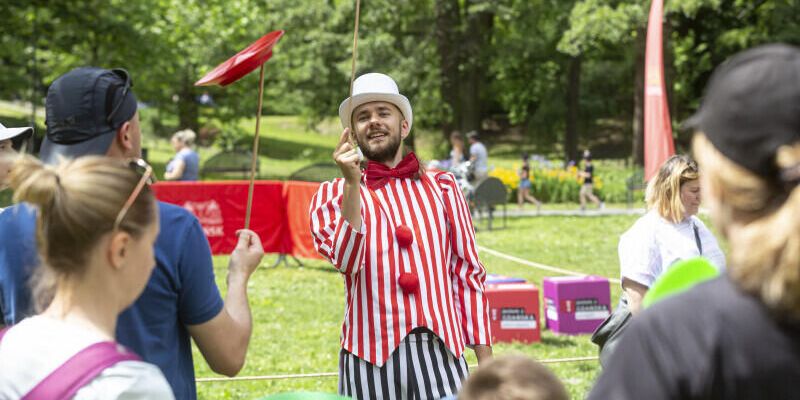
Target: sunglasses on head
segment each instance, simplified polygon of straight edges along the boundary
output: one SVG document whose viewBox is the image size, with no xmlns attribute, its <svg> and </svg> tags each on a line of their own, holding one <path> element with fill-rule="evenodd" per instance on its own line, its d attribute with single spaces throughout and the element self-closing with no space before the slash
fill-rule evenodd
<svg viewBox="0 0 800 400">
<path fill-rule="evenodd" d="M 114 231 L 118 230 L 122 221 L 140 193 L 146 184 L 151 185 L 155 183 L 156 179 L 152 173 L 153 171 L 151 166 L 143 160 L 138 158 L 129 160 L 128 166 L 139 174 L 141 177 L 131 194 L 124 204 L 117 217 L 114 224 Z"/>
<path fill-rule="evenodd" d="M 122 95 L 119 100 L 107 116 L 107 122 L 113 126 L 113 118 L 123 105 L 128 94 L 133 85 L 133 83 L 129 73 L 124 69 L 116 68 L 111 70 L 113 73 L 124 81 Z M 119 84 L 113 84 L 109 86 L 106 98 L 107 98 L 107 104 L 113 102 L 116 92 L 119 87 Z"/>
</svg>

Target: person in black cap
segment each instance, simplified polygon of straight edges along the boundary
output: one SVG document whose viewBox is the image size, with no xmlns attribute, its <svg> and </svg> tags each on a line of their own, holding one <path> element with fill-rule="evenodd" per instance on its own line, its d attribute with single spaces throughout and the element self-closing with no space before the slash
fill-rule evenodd
<svg viewBox="0 0 800 400">
<path fill-rule="evenodd" d="M 695 130 L 693 145 L 695 155 L 703 171 L 700 179 L 704 201 L 717 228 L 727 239 L 731 249 L 727 272 L 719 278 L 698 285 L 686 292 L 658 303 L 633 320 L 588 399 L 797 399 L 800 378 L 800 186 L 800 48 L 784 45 L 765 45 L 738 54 L 718 67 L 712 76 L 699 112 L 686 125 Z"/>
<path fill-rule="evenodd" d="M 160 233 L 155 244 L 156 267 L 143 293 L 133 305 L 120 315 L 116 331 L 118 341 L 161 369 L 178 399 L 195 399 L 196 393 L 190 336 L 194 340 L 213 371 L 231 376 L 237 374 L 243 365 L 252 329 L 251 315 L 247 297 L 247 282 L 264 254 L 258 235 L 248 230 L 239 231 L 239 241 L 229 263 L 227 300 L 223 302 L 214 279 L 213 265 L 208 242 L 198 221 L 192 214 L 178 206 L 158 202 Z M 133 83 L 125 69 L 76 68 L 57 79 L 49 88 L 46 100 L 46 118 L 47 132 L 39 155 L 45 163 L 54 163 L 61 159 L 97 155 L 126 159 L 141 157 L 141 136 L 136 98 L 132 89 Z M 28 282 L 38 261 L 35 236 L 36 212 L 29 206 L 22 204 L 8 209 L 0 215 L 0 305 L 6 325 L 14 324 L 34 312 Z"/>
</svg>

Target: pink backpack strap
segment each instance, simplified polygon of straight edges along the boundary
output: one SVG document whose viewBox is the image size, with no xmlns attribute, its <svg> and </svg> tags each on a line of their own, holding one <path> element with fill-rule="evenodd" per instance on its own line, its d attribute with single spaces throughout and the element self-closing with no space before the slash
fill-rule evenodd
<svg viewBox="0 0 800 400">
<path fill-rule="evenodd" d="M 84 386 L 90 382 L 106 369 L 122 361 L 141 361 L 138 356 L 114 342 L 108 341 L 93 344 L 83 349 L 65 362 L 40 382 L 28 393 L 21 399 L 26 400 L 51 399 L 70 399 Z"/>
</svg>

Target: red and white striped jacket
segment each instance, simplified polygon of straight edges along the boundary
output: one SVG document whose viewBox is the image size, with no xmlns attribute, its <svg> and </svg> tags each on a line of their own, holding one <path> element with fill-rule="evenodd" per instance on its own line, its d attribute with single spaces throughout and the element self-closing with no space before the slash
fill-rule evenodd
<svg viewBox="0 0 800 400">
<path fill-rule="evenodd" d="M 362 359 L 381 367 L 409 332 L 416 327 L 426 327 L 438 335 L 457 358 L 463 353 L 465 345 L 491 344 L 487 300 L 484 294 L 485 270 L 478 257 L 472 221 L 465 199 L 451 173 L 425 173 L 418 179 L 392 179 L 382 188 L 372 192 L 362 181 L 360 194 L 362 223 L 360 231 L 355 231 L 343 217 L 340 210 L 344 183 L 342 178 L 322 184 L 312 200 L 310 208 L 311 228 L 317 251 L 326 258 L 343 274 L 346 290 L 346 306 L 341 338 L 341 347 Z M 398 284 L 398 276 L 404 272 L 416 273 L 419 279 L 419 291 L 406 295 Z M 395 228 L 407 225 L 413 233 L 413 241 L 409 247 L 401 247 L 395 239 Z"/>
</svg>

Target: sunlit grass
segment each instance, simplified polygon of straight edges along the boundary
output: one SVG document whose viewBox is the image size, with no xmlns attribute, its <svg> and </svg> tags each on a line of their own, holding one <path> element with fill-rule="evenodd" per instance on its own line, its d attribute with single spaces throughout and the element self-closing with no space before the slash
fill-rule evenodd
<svg viewBox="0 0 800 400">
<path fill-rule="evenodd" d="M 255 273 L 249 286 L 250 298 L 254 315 L 255 327 L 246 366 L 240 375 L 292 374 L 337 371 L 337 358 L 339 347 L 339 335 L 344 303 L 342 277 L 323 261 L 303 260 L 305 267 L 285 267 L 261 269 Z M 618 276 L 617 237 L 635 220 L 636 216 L 590 217 L 542 217 L 510 219 L 508 229 L 478 232 L 479 244 L 514 256 L 581 272 L 613 277 Z M 334 377 L 291 380 L 211 383 L 198 383 L 200 398 L 223 398 L 250 399 L 272 393 L 301 390 L 335 392 L 338 379 Z M 499 344 L 495 346 L 496 354 L 520 352 L 538 359 L 546 359 L 596 355 L 596 347 L 590 343 L 588 335 L 561 337 L 544 330 L 542 342 L 530 345 L 516 344 Z M 565 383 L 573 398 L 584 398 L 599 370 L 596 362 L 548 365 Z M 543 278 L 552 274 L 482 253 L 481 258 L 489 272 L 524 278 L 541 289 Z M 215 257 L 218 284 L 224 289 L 226 256 Z M 195 351 L 195 363 L 198 377 L 213 376 L 199 354 Z M 612 302 L 616 302 L 620 290 L 612 283 Z M 474 356 L 468 352 L 468 362 L 475 364 Z M 269 256 L 264 264 L 271 264 L 276 256 Z"/>
</svg>

